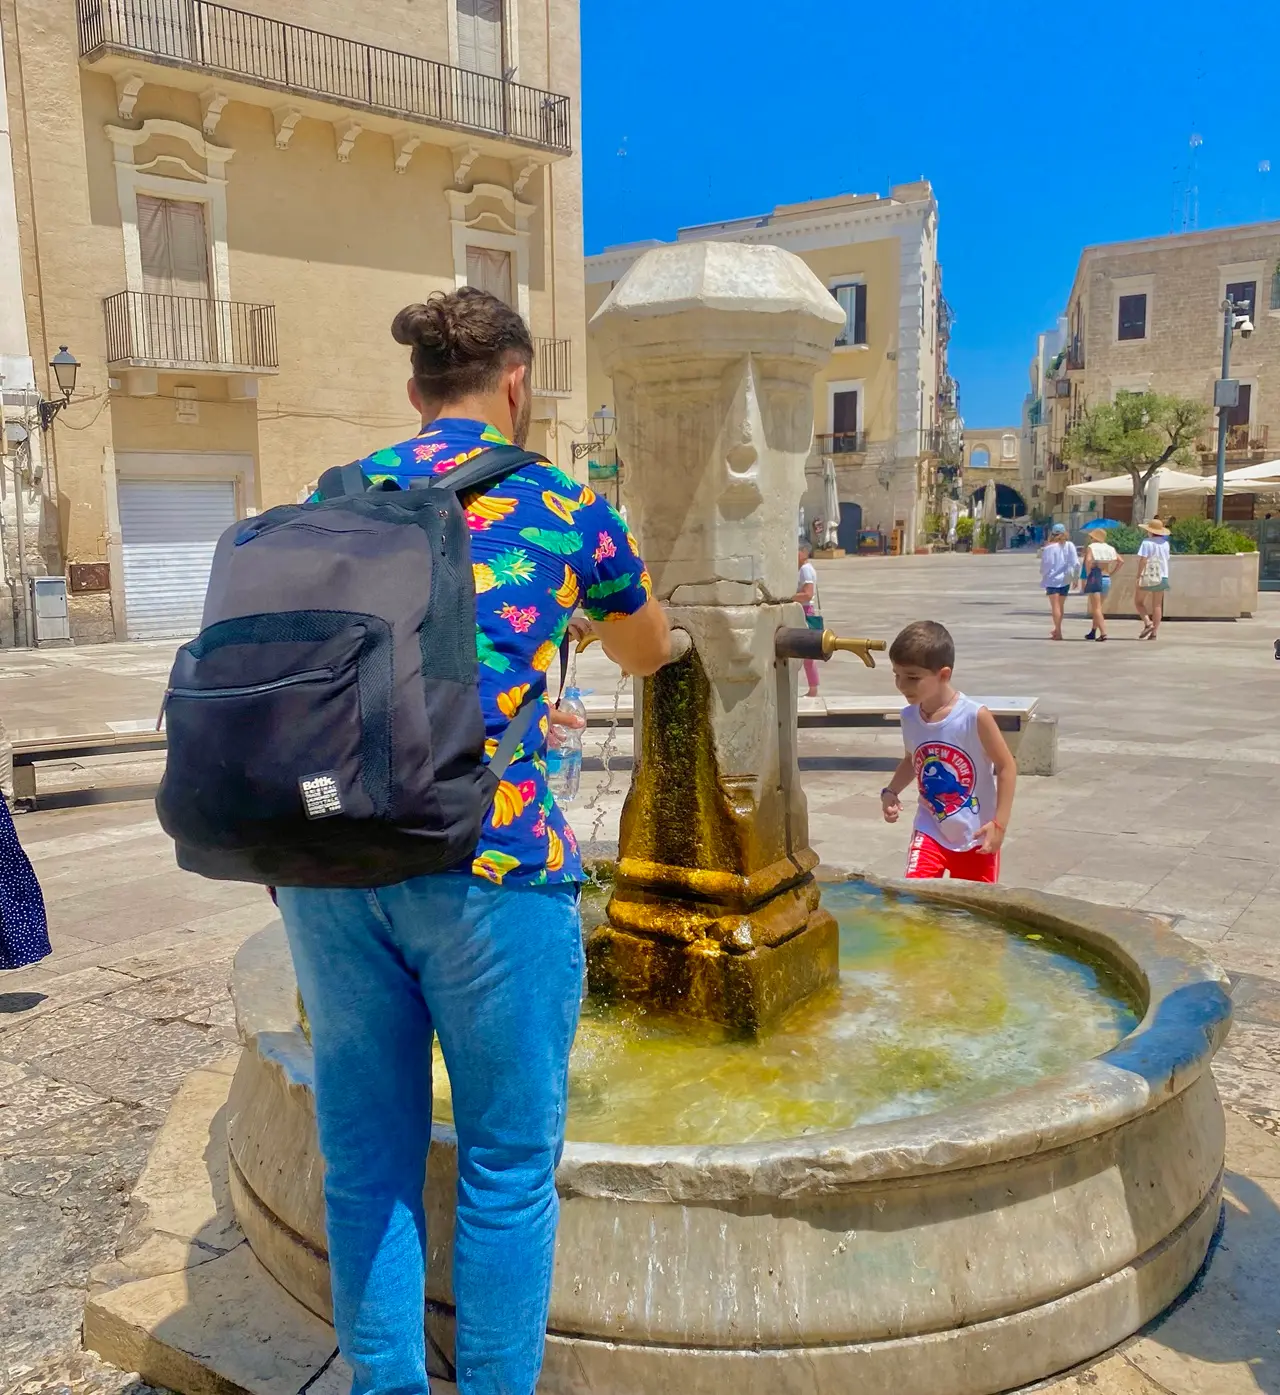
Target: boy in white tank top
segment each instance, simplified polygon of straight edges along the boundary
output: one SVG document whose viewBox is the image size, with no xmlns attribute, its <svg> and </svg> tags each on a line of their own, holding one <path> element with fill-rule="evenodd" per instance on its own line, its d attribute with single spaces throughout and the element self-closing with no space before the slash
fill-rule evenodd
<svg viewBox="0 0 1280 1395">
<path fill-rule="evenodd" d="M 919 797 L 906 868 L 907 878 L 951 878 L 996 883 L 999 873 L 999 852 L 1009 823 L 1016 783 L 1016 763 L 992 714 L 950 686 L 956 650 L 950 633 L 937 622 L 919 621 L 904 628 L 889 650 L 897 687 L 909 703 L 900 715 L 906 754 L 881 794 L 883 816 L 888 823 L 898 822 L 902 807 L 900 794 L 915 781 Z"/>
</svg>

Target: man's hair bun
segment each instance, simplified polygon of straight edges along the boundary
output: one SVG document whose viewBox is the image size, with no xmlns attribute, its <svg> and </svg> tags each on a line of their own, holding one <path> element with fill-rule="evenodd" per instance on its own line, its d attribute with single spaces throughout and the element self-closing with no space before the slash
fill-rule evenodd
<svg viewBox="0 0 1280 1395">
<path fill-rule="evenodd" d="M 437 403 L 493 388 L 510 355 L 517 354 L 531 367 L 534 349 L 528 329 L 520 315 L 499 298 L 473 287 L 464 287 L 452 292 L 435 292 L 426 302 L 406 306 L 393 318 L 392 335 L 397 343 L 411 348 L 415 380 L 424 399 Z"/>
</svg>

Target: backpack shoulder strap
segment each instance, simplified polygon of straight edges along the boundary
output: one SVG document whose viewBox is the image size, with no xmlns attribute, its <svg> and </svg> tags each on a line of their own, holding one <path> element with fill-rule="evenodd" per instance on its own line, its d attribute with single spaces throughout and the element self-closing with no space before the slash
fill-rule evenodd
<svg viewBox="0 0 1280 1395">
<path fill-rule="evenodd" d="M 331 467 L 320 476 L 317 486 L 316 497 L 321 500 L 362 495 L 368 491 L 369 482 L 361 470 L 359 462 L 354 462 L 340 467 Z"/>
<path fill-rule="evenodd" d="M 493 485 L 527 464 L 549 464 L 542 455 L 514 445 L 492 446 L 462 465 L 434 480 L 432 485 L 459 494 Z"/>
</svg>

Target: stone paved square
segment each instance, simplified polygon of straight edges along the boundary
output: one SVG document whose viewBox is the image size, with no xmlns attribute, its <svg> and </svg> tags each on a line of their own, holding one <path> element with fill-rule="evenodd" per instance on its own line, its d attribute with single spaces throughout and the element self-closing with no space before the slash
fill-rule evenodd
<svg viewBox="0 0 1280 1395">
<path fill-rule="evenodd" d="M 1032 557 L 870 559 L 818 564 L 825 609 L 834 629 L 889 638 L 911 618 L 940 618 L 958 639 L 958 683 L 971 694 L 1027 693 L 1060 719 L 1060 773 L 1021 779 L 1004 866 L 1005 882 L 1154 911 L 1204 946 L 1233 977 L 1238 1022 L 1215 1070 L 1233 1124 L 1227 1233 L 1203 1287 L 1179 1312 L 1118 1354 L 1043 1388 L 1103 1395 L 1242 1395 L 1280 1390 L 1274 1295 L 1280 1288 L 1280 1173 L 1268 1152 L 1280 1133 L 1280 823 L 1273 792 L 1280 747 L 1274 728 L 1280 598 L 1264 595 L 1260 616 L 1233 624 L 1167 624 L 1157 647 L 1133 644 L 1122 621 L 1105 649 L 1079 642 L 1084 627 L 1070 601 L 1066 644 L 1048 644 Z M 47 775 L 51 792 L 93 786 L 96 801 L 22 815 L 17 827 L 47 891 L 55 956 L 0 983 L 0 1248 L 27 1256 L 10 1269 L 22 1303 L 0 1302 L 0 1389 L 43 1395 L 55 1371 L 74 1372 L 74 1390 L 114 1395 L 128 1384 L 76 1353 L 88 1263 L 115 1252 L 129 1194 L 172 1093 L 195 1067 L 225 1068 L 231 1015 L 224 987 L 236 946 L 275 917 L 260 889 L 207 883 L 179 872 L 147 802 L 111 802 L 111 787 L 153 784 L 161 765 L 151 758 Z M 62 730 L 153 716 L 167 666 L 166 645 L 130 644 L 67 652 L 0 653 L 0 682 L 10 726 Z M 899 754 L 897 733 L 804 731 L 800 740 L 814 844 L 828 863 L 894 876 L 902 870 L 906 834 L 880 821 L 878 792 Z M 592 732 L 581 797 L 570 813 L 578 833 L 612 839 L 629 777 L 630 730 L 617 732 L 615 770 L 598 768 L 603 733 Z M 822 670 L 824 695 L 876 696 L 892 691 L 887 664 L 871 672 L 839 656 Z M 579 661 L 579 681 L 605 696 L 617 687 L 613 669 L 592 649 Z M 110 689 L 93 686 L 100 665 L 117 669 Z"/>
</svg>

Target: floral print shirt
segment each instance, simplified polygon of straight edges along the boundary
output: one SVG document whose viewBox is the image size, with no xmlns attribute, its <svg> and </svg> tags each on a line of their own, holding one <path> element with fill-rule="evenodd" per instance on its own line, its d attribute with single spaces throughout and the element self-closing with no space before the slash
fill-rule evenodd
<svg viewBox="0 0 1280 1395">
<path fill-rule="evenodd" d="M 492 756 L 509 722 L 530 695 L 550 708 L 546 681 L 573 613 L 579 604 L 594 621 L 621 618 L 639 611 L 652 593 L 650 579 L 626 524 L 608 503 L 549 464 L 523 467 L 492 489 L 469 500 L 467 512 L 476 595 L 480 695 L 486 727 L 487 755 Z M 545 754 L 550 717 L 543 712 L 506 771 L 483 830 L 471 871 L 497 884 L 518 886 L 581 881 L 582 873 L 576 838 L 548 788 Z M 371 481 L 393 480 L 404 488 L 443 474 L 493 445 L 511 444 L 497 429 L 480 421 L 441 418 L 407 442 L 378 451 L 359 463 Z"/>
</svg>

